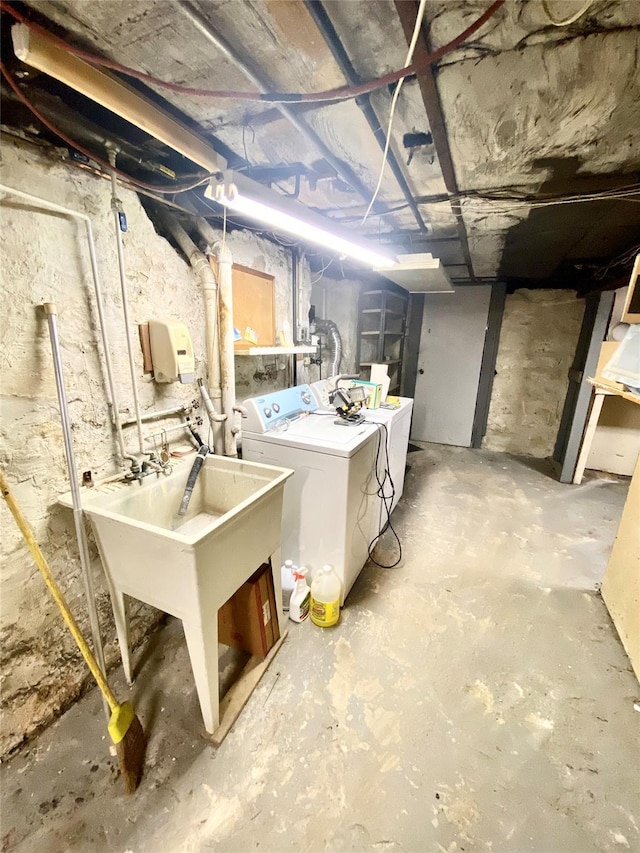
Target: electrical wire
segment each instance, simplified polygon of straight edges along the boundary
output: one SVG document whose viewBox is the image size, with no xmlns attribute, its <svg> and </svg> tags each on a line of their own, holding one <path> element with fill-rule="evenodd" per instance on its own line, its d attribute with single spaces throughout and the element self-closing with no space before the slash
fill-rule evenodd
<svg viewBox="0 0 640 853">
<path fill-rule="evenodd" d="M 559 20 L 553 16 L 548 4 L 548 0 L 542 0 L 542 6 L 546 16 L 552 24 L 557 27 L 563 27 L 575 23 L 589 8 L 592 4 L 594 0 L 587 0 L 578 12 L 563 20 Z"/>
<path fill-rule="evenodd" d="M 377 487 L 375 492 L 365 493 L 371 496 L 375 496 L 381 499 L 386 515 L 386 520 L 380 531 L 371 541 L 368 546 L 368 558 L 377 566 L 384 569 L 392 569 L 399 565 L 402 559 L 402 543 L 391 522 L 391 505 L 395 497 L 395 488 L 390 471 L 390 464 L 388 448 L 388 430 L 386 424 L 370 421 L 365 419 L 362 423 L 375 426 L 378 433 L 378 440 L 375 457 L 374 470 Z M 390 529 L 398 545 L 398 557 L 394 562 L 388 565 L 379 562 L 372 556 L 372 552 L 383 535 Z M 385 459 L 382 479 L 379 471 L 381 446 L 384 438 Z M 335 417 L 335 413 L 315 410 L 309 414 L 317 416 Z M 388 482 L 391 488 L 391 494 L 387 495 L 385 489 Z"/>
<path fill-rule="evenodd" d="M 493 194 L 486 191 L 471 191 L 437 197 L 417 198 L 418 204 L 428 206 L 443 204 L 449 205 L 451 201 L 462 201 L 468 204 L 478 203 L 478 207 L 483 203 L 490 205 L 495 205 L 502 202 L 505 207 L 515 212 L 521 211 L 523 205 L 530 207 L 551 206 L 566 203 L 578 203 L 590 201 L 623 200 L 638 201 L 634 197 L 640 194 L 640 183 L 616 188 L 606 191 L 597 191 L 590 193 L 539 197 L 514 194 L 510 195 L 505 191 L 497 191 Z M 369 218 L 380 218 L 409 208 L 409 204 L 401 203 L 386 211 L 370 213 Z M 350 215 L 342 216 L 335 222 L 342 223 L 351 223 L 361 220 L 361 213 Z M 489 208 L 495 212 L 494 208 Z"/>
<path fill-rule="evenodd" d="M 600 280 L 606 277 L 609 272 L 617 267 L 621 266 L 624 267 L 633 263 L 636 256 L 640 251 L 640 244 L 637 244 L 612 259 L 605 265 L 597 269 L 594 274 L 594 278 Z"/>
<path fill-rule="evenodd" d="M 378 488 L 375 494 L 381 499 L 386 515 L 386 521 L 380 531 L 371 541 L 368 546 L 368 558 L 377 566 L 384 569 L 392 569 L 399 565 L 402 559 L 402 543 L 391 522 L 391 506 L 395 497 L 395 487 L 391 476 L 388 446 L 388 430 L 386 424 L 364 420 L 368 424 L 373 424 L 378 429 L 378 444 L 376 452 L 374 471 Z M 398 555 L 396 560 L 388 565 L 378 562 L 372 555 L 373 550 L 385 533 L 390 530 L 398 544 Z M 382 480 L 380 477 L 379 470 L 380 449 L 383 439 L 384 432 L 385 464 Z M 388 480 L 391 487 L 391 494 L 387 496 L 385 489 Z"/>
<path fill-rule="evenodd" d="M 180 94 L 223 99 L 261 101 L 271 103 L 294 103 L 298 102 L 315 103 L 350 100 L 393 84 L 405 77 L 423 72 L 440 59 L 460 46 L 500 9 L 507 0 L 496 0 L 474 22 L 451 41 L 423 57 L 420 61 L 372 80 L 353 86 L 349 85 L 314 93 L 295 93 L 273 92 L 263 93 L 227 90 L 216 90 L 188 87 L 162 80 L 154 76 L 73 46 L 51 33 L 45 28 L 33 22 L 4 0 L 0 0 L 0 8 L 18 21 L 56 44 L 56 46 L 94 66 L 108 68 L 125 75 Z"/>
<path fill-rule="evenodd" d="M 173 194 L 193 190 L 208 181 L 218 173 L 209 173 L 197 181 L 186 184 L 174 184 L 171 188 L 141 181 L 133 177 L 119 169 L 111 166 L 107 161 L 101 158 L 70 137 L 43 115 L 24 93 L 3 62 L 0 62 L 0 71 L 8 84 L 20 100 L 44 126 L 70 146 L 98 164 L 108 172 L 113 171 L 118 177 L 139 188 L 152 191 L 159 194 Z"/>
<path fill-rule="evenodd" d="M 385 145 L 383 151 L 381 165 L 375 189 L 361 222 L 361 227 L 365 223 L 379 193 L 386 168 L 388 155 L 391 139 L 391 133 L 397 105 L 401 89 L 405 79 L 403 76 L 397 84 L 392 98 L 386 135 Z M 411 65 L 417 41 L 421 28 L 426 6 L 426 0 L 420 0 L 420 4 L 418 10 L 411 40 L 409 46 L 405 61 L 405 67 Z"/>
<path fill-rule="evenodd" d="M 329 268 L 335 260 L 335 257 L 333 257 L 316 273 L 317 277 L 311 280 L 311 286 L 318 284 L 324 276 L 324 274 Z"/>
</svg>

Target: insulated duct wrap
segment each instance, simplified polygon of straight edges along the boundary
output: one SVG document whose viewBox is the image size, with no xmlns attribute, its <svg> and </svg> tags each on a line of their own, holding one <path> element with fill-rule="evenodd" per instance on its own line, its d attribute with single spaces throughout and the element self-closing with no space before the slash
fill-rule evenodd
<svg viewBox="0 0 640 853">
<path fill-rule="evenodd" d="M 334 377 L 340 373 L 340 367 L 342 359 L 342 340 L 337 326 L 332 320 L 315 319 L 316 331 L 326 334 L 332 350 L 332 363 L 329 375 Z"/>
</svg>

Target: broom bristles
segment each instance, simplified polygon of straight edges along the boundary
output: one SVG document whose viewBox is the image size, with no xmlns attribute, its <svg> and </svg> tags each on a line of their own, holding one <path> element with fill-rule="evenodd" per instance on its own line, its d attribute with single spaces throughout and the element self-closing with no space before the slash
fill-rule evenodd
<svg viewBox="0 0 640 853">
<path fill-rule="evenodd" d="M 122 740 L 115 745 L 119 766 L 127 794 L 133 794 L 139 785 L 142 776 L 146 744 L 146 737 L 140 721 L 135 715 Z"/>
</svg>

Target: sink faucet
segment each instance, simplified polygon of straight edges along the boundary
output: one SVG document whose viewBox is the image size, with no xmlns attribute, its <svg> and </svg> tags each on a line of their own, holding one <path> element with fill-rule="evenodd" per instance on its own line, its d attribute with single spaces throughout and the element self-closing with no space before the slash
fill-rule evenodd
<svg viewBox="0 0 640 853">
<path fill-rule="evenodd" d="M 178 513 L 179 516 L 185 516 L 191 497 L 194 488 L 204 460 L 209 453 L 209 447 L 204 444 L 199 447 L 198 453 L 190 471 L 187 482 Z"/>
</svg>

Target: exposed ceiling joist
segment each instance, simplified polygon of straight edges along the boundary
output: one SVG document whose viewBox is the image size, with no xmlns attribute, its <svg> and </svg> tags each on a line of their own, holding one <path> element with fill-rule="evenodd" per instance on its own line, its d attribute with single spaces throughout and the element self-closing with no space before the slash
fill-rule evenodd
<svg viewBox="0 0 640 853">
<path fill-rule="evenodd" d="M 418 80 L 436 152 L 447 190 L 455 196 L 459 193 L 455 172 L 449 146 L 445 121 L 433 69 L 431 66 L 428 71 L 418 74 Z M 456 219 L 458 233 L 470 279 L 475 280 L 473 265 L 460 203 L 453 198 L 450 203 L 452 212 Z M 410 42 L 413 32 L 417 10 L 417 4 L 406 0 L 395 0 L 395 4 L 403 29 L 406 40 Z M 423 26 L 414 54 L 414 61 L 420 62 L 431 52 Z"/>
<path fill-rule="evenodd" d="M 350 85 L 359 84 L 361 80 L 339 37 L 323 4 L 320 0 L 305 0 L 305 4 L 318 28 L 334 59 Z M 390 167 L 407 203 L 413 214 L 420 231 L 426 234 L 429 230 L 414 198 L 401 165 L 390 147 L 387 156 Z M 384 130 L 367 94 L 357 100 L 358 105 L 362 111 L 381 150 L 385 150 L 386 138 Z"/>
</svg>

